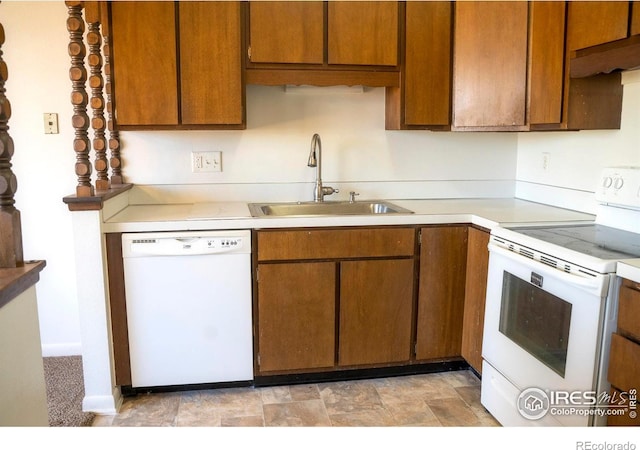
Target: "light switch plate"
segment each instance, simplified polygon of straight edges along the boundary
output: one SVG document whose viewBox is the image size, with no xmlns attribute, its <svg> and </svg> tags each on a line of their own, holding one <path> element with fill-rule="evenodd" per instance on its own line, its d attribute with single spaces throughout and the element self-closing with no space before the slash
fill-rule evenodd
<svg viewBox="0 0 640 450">
<path fill-rule="evenodd" d="M 57 113 L 44 113 L 44 130 L 45 134 L 59 134 L 58 123 L 58 117 Z"/>
</svg>

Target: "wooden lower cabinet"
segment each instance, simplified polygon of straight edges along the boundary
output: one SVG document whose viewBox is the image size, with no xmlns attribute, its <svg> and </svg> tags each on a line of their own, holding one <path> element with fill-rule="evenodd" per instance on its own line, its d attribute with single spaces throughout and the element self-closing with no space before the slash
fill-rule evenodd
<svg viewBox="0 0 640 450">
<path fill-rule="evenodd" d="M 640 418 L 637 414 L 640 407 L 638 403 L 638 391 L 640 387 L 640 326 L 637 319 L 640 309 L 640 284 L 623 278 L 619 296 L 617 332 L 612 334 L 608 371 L 608 380 L 613 388 L 611 394 L 615 404 L 628 406 L 623 415 L 609 415 L 606 422 L 610 426 L 640 426 Z"/>
<path fill-rule="evenodd" d="M 263 372 L 305 369 L 330 368 L 334 366 L 335 340 L 336 268 L 333 262 L 307 262 L 305 263 L 280 263 L 259 265 L 258 300 L 258 316 L 259 370 Z"/>
<path fill-rule="evenodd" d="M 389 260 L 345 261 L 340 264 L 340 294 L 339 365 L 343 366 L 408 362 L 411 356 L 412 320 L 414 265 L 414 259 L 396 259 Z"/>
<path fill-rule="evenodd" d="M 258 355 L 256 368 L 259 375 L 273 375 L 291 373 L 327 371 L 355 367 L 409 363 L 411 356 L 415 274 L 415 229 L 410 227 L 294 230 L 257 231 L 257 314 L 256 347 Z"/>
<path fill-rule="evenodd" d="M 486 246 L 489 232 L 469 227 L 465 224 L 416 227 L 372 227 L 260 230 L 255 232 L 257 277 L 255 301 L 256 375 L 261 377 L 367 368 L 398 367 L 407 365 L 451 361 L 461 362 L 463 357 L 478 371 L 480 366 L 485 284 L 488 258 Z M 472 278 L 465 284 L 467 265 L 473 269 Z M 421 238 L 420 246 L 415 243 L 419 234 Z M 469 295 L 465 304 L 466 288 Z"/>
<path fill-rule="evenodd" d="M 419 285 L 415 356 L 417 360 L 443 359 L 460 357 L 462 333 L 465 284 L 465 273 L 467 254 L 467 226 L 437 226 L 421 228 L 421 239 Z"/>
<path fill-rule="evenodd" d="M 466 269 L 465 293 L 461 355 L 477 373 L 482 373 L 482 346 L 488 267 L 489 254 L 488 247 L 490 233 L 470 226 L 468 230 L 467 262 Z"/>
</svg>

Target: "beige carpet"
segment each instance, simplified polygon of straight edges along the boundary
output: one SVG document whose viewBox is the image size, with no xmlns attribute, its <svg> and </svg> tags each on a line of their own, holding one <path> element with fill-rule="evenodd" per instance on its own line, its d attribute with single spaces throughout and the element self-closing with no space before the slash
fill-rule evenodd
<svg viewBox="0 0 640 450">
<path fill-rule="evenodd" d="M 91 426 L 94 417 L 93 413 L 86 413 L 82 411 L 82 402 L 84 395 L 84 386 L 81 356 L 67 356 L 63 357 L 43 357 L 46 384 L 49 418 L 49 424 L 53 427 L 66 427 Z"/>
</svg>

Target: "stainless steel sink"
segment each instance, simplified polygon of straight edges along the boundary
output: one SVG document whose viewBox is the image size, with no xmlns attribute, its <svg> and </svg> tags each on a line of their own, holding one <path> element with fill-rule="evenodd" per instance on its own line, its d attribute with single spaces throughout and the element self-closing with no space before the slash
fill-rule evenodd
<svg viewBox="0 0 640 450">
<path fill-rule="evenodd" d="M 326 202 L 305 202 L 283 203 L 253 203 L 249 204 L 249 209 L 253 217 L 275 216 L 280 217 L 309 216 L 355 215 L 399 214 L 411 214 L 414 212 L 385 201 L 334 202 Z"/>
</svg>

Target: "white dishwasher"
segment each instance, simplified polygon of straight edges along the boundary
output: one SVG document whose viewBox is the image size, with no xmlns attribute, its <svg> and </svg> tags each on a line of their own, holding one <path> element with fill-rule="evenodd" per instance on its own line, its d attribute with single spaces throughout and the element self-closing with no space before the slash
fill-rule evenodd
<svg viewBox="0 0 640 450">
<path fill-rule="evenodd" d="M 122 236 L 126 301 L 132 383 L 132 387 L 174 386 L 179 385 L 245 381 L 253 380 L 252 310 L 251 301 L 251 235 L 249 230 L 234 231 L 127 233 Z"/>
</svg>

